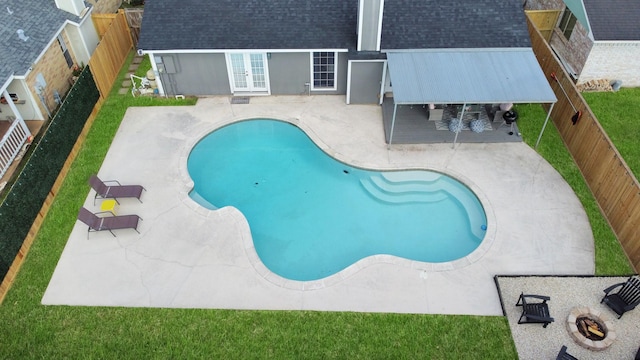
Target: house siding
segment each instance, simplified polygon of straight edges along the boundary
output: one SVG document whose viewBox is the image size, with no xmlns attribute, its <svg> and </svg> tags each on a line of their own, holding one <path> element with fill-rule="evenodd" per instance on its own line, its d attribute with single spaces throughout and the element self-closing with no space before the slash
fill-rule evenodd
<svg viewBox="0 0 640 360">
<path fill-rule="evenodd" d="M 225 54 L 221 53 L 198 54 L 180 53 L 154 55 L 155 63 L 161 63 L 165 59 L 170 58 L 175 68 L 175 72 L 170 73 L 164 70 L 162 65 L 158 64 L 161 82 L 166 95 L 193 95 L 197 96 L 218 95 L 232 95 L 230 86 Z M 308 89 L 305 84 L 311 82 L 311 52 L 304 52 L 282 53 L 272 53 L 271 58 L 267 59 L 270 82 L 271 95 L 293 95 L 308 94 Z M 330 91 L 311 91 L 311 94 L 333 95 L 340 94 L 346 94 L 347 53 L 338 53 L 337 89 Z"/>
<path fill-rule="evenodd" d="M 309 90 L 305 84 L 311 82 L 311 52 L 297 52 L 295 53 L 272 53 L 269 61 L 269 74 L 270 78 L 271 94 L 276 95 L 292 95 L 307 94 Z M 337 65 L 336 90 L 329 91 L 327 90 L 311 90 L 310 94 L 329 95 L 346 95 L 347 58 L 347 53 L 337 53 Z"/>
<path fill-rule="evenodd" d="M 602 43 L 596 42 L 593 47 L 585 64 L 579 79 L 579 84 L 591 80 L 601 79 L 616 80 L 622 80 L 622 85 L 626 87 L 640 87 L 640 56 L 640 42 L 632 43 Z"/>
<path fill-rule="evenodd" d="M 374 61 L 370 62 L 351 62 L 351 82 L 349 104 L 379 104 L 382 78 L 385 63 L 381 61 Z"/>
<path fill-rule="evenodd" d="M 213 54 L 188 54 L 179 53 L 175 54 L 170 54 L 154 55 L 156 62 L 163 61 L 167 63 L 171 62 L 176 72 L 165 70 L 163 66 L 159 64 L 160 70 L 160 78 L 166 95 L 222 95 L 231 94 L 226 67 L 226 62 L 224 54 L 219 53 Z"/>
<path fill-rule="evenodd" d="M 26 82 L 38 108 L 43 116 L 47 117 L 47 110 L 43 105 L 38 94 L 35 91 L 36 77 L 40 72 L 43 76 L 47 85 L 43 95 L 48 109 L 52 113 L 58 105 L 55 101 L 54 94 L 55 90 L 63 97 L 71 87 L 70 79 L 73 71 L 73 67 L 69 68 L 63 54 L 58 42 L 54 40 L 39 61 L 34 65 L 32 70 L 26 78 Z M 62 36 L 66 44 L 72 58 L 75 62 L 76 57 L 65 33 L 63 31 Z M 22 113 L 26 120 L 30 120 L 29 112 Z M 44 120 L 41 116 L 39 117 L 36 113 L 36 117 L 32 120 Z"/>
<path fill-rule="evenodd" d="M 306 52 L 304 53 L 272 53 L 271 57 L 268 61 L 269 75 L 270 79 L 271 93 L 278 95 L 294 95 L 305 94 L 308 92 L 308 88 L 305 84 L 310 82 L 310 53 Z"/>
</svg>

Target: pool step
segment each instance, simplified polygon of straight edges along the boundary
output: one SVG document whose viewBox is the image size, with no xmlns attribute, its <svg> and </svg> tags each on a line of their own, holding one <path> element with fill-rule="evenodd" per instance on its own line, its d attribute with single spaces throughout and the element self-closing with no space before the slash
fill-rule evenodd
<svg viewBox="0 0 640 360">
<path fill-rule="evenodd" d="M 422 181 L 415 178 L 410 179 L 403 176 L 400 181 L 394 181 L 394 179 L 400 179 L 400 177 L 386 176 L 384 175 L 374 176 L 361 180 L 361 184 L 368 193 L 377 200 L 389 203 L 430 203 L 442 201 L 447 198 L 447 193 L 435 183 L 438 180 L 430 180 Z"/>
<path fill-rule="evenodd" d="M 424 171 L 399 171 L 397 172 L 385 172 L 379 175 L 375 175 L 361 180 L 361 185 L 372 197 L 380 201 L 393 204 L 410 203 L 433 203 L 449 199 L 458 203 L 468 215 L 471 231 L 479 238 L 483 238 L 486 231 L 486 227 L 484 210 L 470 192 L 465 191 L 454 183 L 447 181 L 447 177 L 437 173 Z"/>
</svg>

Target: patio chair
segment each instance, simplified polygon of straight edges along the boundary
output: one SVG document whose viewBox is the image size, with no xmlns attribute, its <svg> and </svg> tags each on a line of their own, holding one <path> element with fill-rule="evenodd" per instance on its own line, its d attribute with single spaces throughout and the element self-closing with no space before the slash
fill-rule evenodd
<svg viewBox="0 0 640 360">
<path fill-rule="evenodd" d="M 78 219 L 79 220 L 88 226 L 87 239 L 89 238 L 89 233 L 92 231 L 100 231 L 107 230 L 115 237 L 113 230 L 120 229 L 133 229 L 139 233 L 137 229 L 138 223 L 142 219 L 137 215 L 128 215 L 105 217 L 99 217 L 98 214 L 112 214 L 109 212 L 100 212 L 95 214 L 83 207 L 79 210 Z"/>
<path fill-rule="evenodd" d="M 554 321 L 550 314 L 547 302 L 551 297 L 538 295 L 525 295 L 522 292 L 516 305 L 517 306 L 522 306 L 522 313 L 518 321 L 518 324 L 529 323 L 541 323 L 545 329 L 548 324 Z M 534 302 L 536 303 L 527 302 L 527 298 L 542 300 L 542 302 Z"/>
<path fill-rule="evenodd" d="M 632 310 L 640 303 L 640 278 L 633 276 L 626 280 L 626 282 L 615 284 L 603 290 L 605 294 L 600 303 L 604 303 L 618 315 L 619 320 L 625 312 Z M 618 292 L 612 293 L 612 292 L 615 288 L 619 288 Z"/>
<path fill-rule="evenodd" d="M 146 189 L 140 185 L 122 185 L 116 180 L 101 181 L 95 174 L 90 176 L 89 182 L 90 186 L 94 189 L 96 193 L 94 197 L 94 206 L 96 198 L 111 198 L 117 201 L 117 198 L 135 197 L 142 203 L 140 199 L 142 191 Z M 118 185 L 108 185 L 105 183 L 110 183 L 112 182 Z"/>
<path fill-rule="evenodd" d="M 577 360 L 577 358 L 568 353 L 567 352 L 567 347 L 563 345 L 561 348 L 561 349 L 556 358 L 556 360 Z"/>
</svg>

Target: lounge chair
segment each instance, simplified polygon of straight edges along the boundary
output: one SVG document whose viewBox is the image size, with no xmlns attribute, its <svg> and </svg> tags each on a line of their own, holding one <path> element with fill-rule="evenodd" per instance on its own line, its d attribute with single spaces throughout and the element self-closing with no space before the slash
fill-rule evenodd
<svg viewBox="0 0 640 360">
<path fill-rule="evenodd" d="M 94 231 L 99 231 L 108 230 L 115 238 L 115 235 L 112 230 L 123 229 L 133 229 L 139 233 L 137 229 L 138 223 L 142 219 L 137 215 L 127 215 L 103 217 L 96 216 L 99 214 L 111 214 L 111 212 L 100 212 L 95 214 L 83 207 L 79 210 L 78 219 L 79 220 L 88 226 L 87 240 L 89 237 L 89 232 Z"/>
<path fill-rule="evenodd" d="M 567 352 L 567 347 L 563 345 L 561 348 L 561 349 L 556 358 L 556 360 L 577 360 L 577 358 L 568 353 Z"/>
<path fill-rule="evenodd" d="M 547 302 L 551 297 L 538 295 L 526 295 L 521 293 L 516 306 L 522 306 L 523 309 L 518 324 L 529 323 L 542 323 L 544 328 L 546 328 L 548 324 L 554 321 L 550 314 Z M 532 302 L 527 302 L 527 298 L 542 300 L 542 302 L 530 303 Z"/>
<path fill-rule="evenodd" d="M 101 181 L 96 175 L 91 175 L 89 182 L 90 186 L 94 189 L 96 193 L 94 197 L 94 206 L 95 204 L 95 199 L 100 198 L 111 198 L 115 200 L 119 203 L 116 199 L 120 198 L 135 197 L 141 202 L 140 198 L 142 191 L 146 189 L 140 185 L 122 185 L 116 180 Z M 105 183 L 115 183 L 118 185 L 108 185 Z"/>
<path fill-rule="evenodd" d="M 626 281 L 627 282 L 615 284 L 603 290 L 605 294 L 600 303 L 604 303 L 618 315 L 619 320 L 625 312 L 632 310 L 640 303 L 640 278 L 633 276 Z M 616 293 L 611 293 L 615 288 L 621 287 Z"/>
</svg>

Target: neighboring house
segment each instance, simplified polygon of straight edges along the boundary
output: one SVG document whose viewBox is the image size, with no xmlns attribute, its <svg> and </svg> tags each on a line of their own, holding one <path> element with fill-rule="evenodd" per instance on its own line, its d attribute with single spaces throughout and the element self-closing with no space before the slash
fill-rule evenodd
<svg viewBox="0 0 640 360">
<path fill-rule="evenodd" d="M 527 10 L 559 10 L 559 14 L 557 24 L 549 40 L 550 45 L 564 65 L 568 73 L 580 84 L 594 79 L 621 80 L 623 86 L 634 87 L 640 86 L 640 1 L 612 0 L 528 0 L 526 6 Z"/>
<path fill-rule="evenodd" d="M 169 95 L 255 95 L 344 94 L 348 104 L 381 104 L 385 98 L 393 99 L 396 105 L 419 104 L 484 104 L 514 102 L 555 102 L 555 97 L 533 54 L 523 8 L 514 0 L 467 0 L 449 1 L 427 0 L 220 0 L 216 1 L 196 0 L 153 0 L 146 3 L 137 52 L 149 54 L 160 94 Z"/>
<path fill-rule="evenodd" d="M 98 35 L 91 19 L 92 8 L 87 6 L 83 0 L 4 0 L 0 11 L 0 177 L 16 155 L 16 147 L 20 148 L 29 135 L 24 120 L 46 120 L 60 103 L 62 98 L 69 89 L 74 68 L 88 62 L 99 41 Z M 111 1 L 99 0 L 106 3 Z"/>
</svg>

